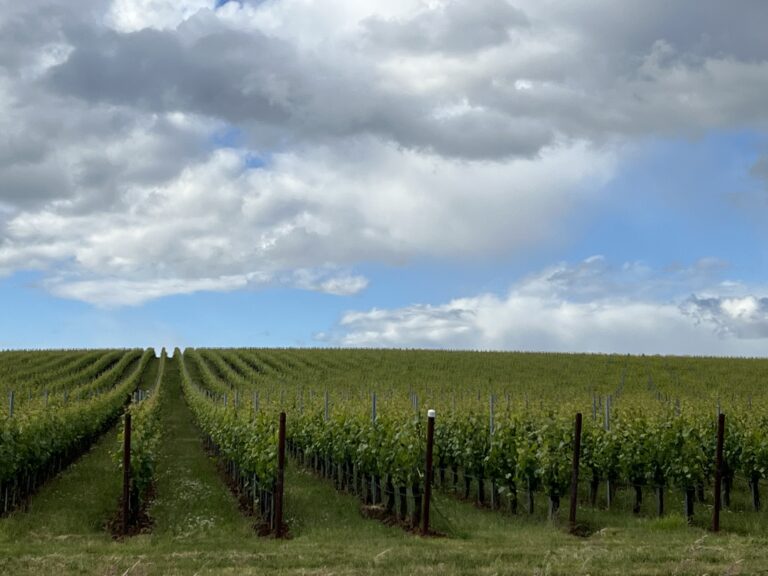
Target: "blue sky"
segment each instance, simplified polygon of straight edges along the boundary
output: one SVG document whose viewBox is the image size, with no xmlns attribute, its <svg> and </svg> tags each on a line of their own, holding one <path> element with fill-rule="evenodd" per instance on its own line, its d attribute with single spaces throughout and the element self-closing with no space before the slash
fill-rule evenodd
<svg viewBox="0 0 768 576">
<path fill-rule="evenodd" d="M 627 2 L 620 11 L 608 1 L 558 3 L 456 0 L 377 2 L 231 2 L 139 0 L 88 1 L 78 11 L 62 0 L 45 0 L 63 16 L 39 24 L 31 7 L 8 7 L 0 22 L 0 232 L 0 347 L 223 346 L 379 346 L 736 355 L 765 355 L 768 333 L 765 220 L 768 213 L 768 110 L 761 96 L 768 87 L 768 51 L 758 32 L 745 25 L 766 10 L 765 4 L 748 2 L 727 8 L 716 2 Z M 38 35 L 2 34 L 9 26 L 39 30 Z M 668 27 L 673 18 L 688 18 L 686 30 Z M 722 33 L 743 26 L 739 39 Z"/>
<path fill-rule="evenodd" d="M 577 251 L 567 253 L 566 259 L 578 259 L 580 254 L 599 253 L 615 261 L 641 260 L 655 267 L 665 267 L 675 263 L 685 264 L 704 257 L 716 258 L 727 261 L 740 280 L 759 281 L 765 277 L 762 267 L 766 252 L 764 219 L 755 217 L 754 207 L 740 205 L 732 198 L 736 194 L 753 194 L 758 196 L 764 192 L 765 183 L 750 175 L 750 169 L 758 159 L 766 141 L 757 134 L 720 132 L 710 134 L 699 140 L 659 140 L 647 143 L 622 169 L 607 187 L 608 200 L 589 215 L 588 230 L 578 245 Z"/>
</svg>

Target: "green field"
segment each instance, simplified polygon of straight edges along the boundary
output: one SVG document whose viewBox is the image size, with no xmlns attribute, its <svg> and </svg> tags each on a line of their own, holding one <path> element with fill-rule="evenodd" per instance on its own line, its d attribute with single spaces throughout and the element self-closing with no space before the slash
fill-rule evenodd
<svg viewBox="0 0 768 576">
<path fill-rule="evenodd" d="M 768 520 L 764 509 L 754 510 L 752 485 L 765 478 L 766 360 L 361 350 L 190 350 L 163 361 L 139 351 L 0 352 L 0 390 L 7 399 L 13 390 L 14 414 L 3 402 L 0 454 L 1 494 L 18 489 L 18 502 L 0 521 L 0 572 L 11 574 L 265 574 L 753 574 L 768 572 Z M 110 531 L 118 524 L 122 483 L 119 455 L 124 396 L 137 388 L 145 399 L 131 406 L 135 427 L 134 477 L 148 480 L 135 495 L 149 519 L 133 537 L 115 538 Z M 289 539 L 257 534 L 259 503 L 274 479 L 277 414 L 287 413 L 290 455 L 284 483 Z M 413 494 L 422 488 L 425 409 L 437 409 L 436 481 L 432 517 L 440 536 L 424 538 L 405 528 L 415 511 Z M 707 531 L 712 508 L 712 433 L 718 408 L 727 415 L 726 453 L 733 483 L 720 534 Z M 563 475 L 569 476 L 574 412 L 584 413 L 585 427 L 578 512 L 581 536 L 570 535 Z M 666 501 L 664 516 L 658 516 L 653 476 L 663 470 Z M 687 487 L 695 492 L 695 513 L 688 523 L 682 501 Z M 561 509 L 550 518 L 548 503 L 556 491 Z M 593 506 L 590 481 L 598 465 L 600 476 Z M 511 511 L 510 483 L 519 490 L 516 514 Z M 390 484 L 394 489 L 393 516 L 386 517 Z M 606 480 L 617 490 L 608 509 Z M 637 485 L 645 497 L 634 513 Z M 234 484 L 242 490 L 239 502 L 229 488 Z M 611 423 L 606 431 L 605 414 L 609 402 Z M 534 506 L 528 510 L 528 477 Z M 689 468 L 690 484 L 680 470 Z"/>
</svg>

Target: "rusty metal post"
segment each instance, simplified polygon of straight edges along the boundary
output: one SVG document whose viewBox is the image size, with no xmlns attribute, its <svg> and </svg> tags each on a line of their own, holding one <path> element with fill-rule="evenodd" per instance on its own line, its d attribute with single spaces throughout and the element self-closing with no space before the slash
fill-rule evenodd
<svg viewBox="0 0 768 576">
<path fill-rule="evenodd" d="M 725 413 L 719 413 L 718 420 L 717 437 L 716 454 L 715 471 L 714 494 L 714 505 L 711 531 L 718 532 L 720 528 L 721 493 L 722 475 L 722 469 L 723 451 L 724 437 L 725 417 Z"/>
<path fill-rule="evenodd" d="M 422 522 L 422 535 L 429 535 L 430 513 L 430 506 L 433 477 L 433 456 L 434 436 L 435 414 L 435 410 L 428 410 L 427 438 L 426 455 L 425 483 Z"/>
<path fill-rule="evenodd" d="M 130 509 L 130 493 L 131 471 L 131 414 L 127 409 L 125 413 L 124 438 L 123 463 L 123 500 L 122 504 L 123 510 L 123 518 L 122 531 L 123 535 L 127 535 L 129 529 Z"/>
<path fill-rule="evenodd" d="M 582 427 L 582 414 L 577 412 L 575 420 L 575 428 L 572 471 L 569 520 L 572 531 L 576 525 L 576 516 L 578 496 L 579 470 L 579 465 Z"/>
<path fill-rule="evenodd" d="M 275 529 L 276 537 L 281 538 L 283 535 L 283 515 L 284 493 L 285 446 L 286 436 L 286 416 L 285 412 L 281 412 L 279 418 L 278 449 L 278 461 L 275 498 Z"/>
</svg>

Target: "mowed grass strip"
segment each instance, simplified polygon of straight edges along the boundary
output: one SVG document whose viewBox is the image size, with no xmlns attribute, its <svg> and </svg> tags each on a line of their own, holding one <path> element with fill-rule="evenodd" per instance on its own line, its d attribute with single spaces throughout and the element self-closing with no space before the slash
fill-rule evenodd
<svg viewBox="0 0 768 576">
<path fill-rule="evenodd" d="M 90 450 L 42 488 L 31 500 L 28 511 L 18 510 L 8 517 L 0 520 L 0 542 L 4 543 L 24 541 L 73 540 L 110 539 L 105 527 L 110 517 L 117 509 L 121 486 L 121 480 L 110 452 L 116 445 L 116 428 L 112 428 L 93 445 Z"/>
<path fill-rule="evenodd" d="M 250 520 L 239 511 L 236 501 L 223 482 L 213 460 L 204 452 L 202 438 L 192 419 L 192 414 L 185 401 L 181 389 L 178 359 L 171 359 L 166 366 L 165 380 L 166 392 L 160 409 L 163 434 L 156 475 L 156 499 L 149 511 L 155 522 L 154 531 L 158 536 L 169 536 L 177 539 L 192 538 L 212 538 L 224 541 L 235 539 L 245 540 L 254 536 Z"/>
</svg>

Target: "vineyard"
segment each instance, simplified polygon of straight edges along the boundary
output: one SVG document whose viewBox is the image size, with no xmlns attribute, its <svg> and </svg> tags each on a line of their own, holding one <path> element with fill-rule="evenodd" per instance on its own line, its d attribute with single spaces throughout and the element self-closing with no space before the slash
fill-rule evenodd
<svg viewBox="0 0 768 576">
<path fill-rule="evenodd" d="M 9 362 L 4 367 L 9 383 L 7 411 L 2 424 L 0 451 L 0 491 L 4 513 L 27 500 L 42 482 L 54 475 L 85 450 L 117 418 L 126 399 L 138 385 L 138 380 L 151 356 L 151 352 L 132 351 L 123 353 L 75 354 L 76 361 L 71 362 L 68 354 L 63 360 L 63 366 L 53 367 L 45 363 L 43 369 L 36 369 L 25 355 L 12 354 Z M 42 353 L 41 357 L 47 359 L 48 354 Z"/>
<path fill-rule="evenodd" d="M 237 537 L 267 548 L 274 535 L 289 537 L 284 546 L 299 545 L 305 526 L 328 521 L 325 503 L 340 497 L 365 530 L 385 530 L 388 538 L 406 538 L 403 550 L 447 548 L 495 525 L 512 527 L 494 536 L 511 545 L 520 529 L 540 531 L 544 538 L 563 537 L 565 548 L 600 537 L 608 529 L 672 523 L 683 540 L 708 532 L 716 500 L 722 503 L 723 532 L 760 539 L 768 537 L 768 525 L 761 501 L 761 485 L 768 477 L 768 360 L 397 350 L 270 349 L 190 349 L 157 355 L 151 350 L 0 352 L 0 530 L 33 520 L 37 501 L 45 502 L 47 486 L 60 482 L 79 465 L 104 450 L 104 467 L 98 478 L 108 485 L 96 525 L 105 538 L 130 549 L 130 541 L 168 533 L 217 535 L 204 521 L 179 522 L 179 509 L 210 506 L 212 489 L 234 508 L 230 521 L 251 527 Z M 192 465 L 207 469 L 209 489 L 191 498 L 204 472 L 191 474 Z M 720 414 L 725 421 L 721 465 L 717 465 L 717 427 Z M 434 410 L 434 444 L 427 445 L 427 410 Z M 305 491 L 331 491 L 310 506 Z M 177 442 L 183 432 L 193 436 L 182 452 Z M 432 505 L 430 530 L 418 530 Z M 285 442 L 287 467 L 281 463 L 280 438 Z M 577 514 L 578 528 L 568 521 L 568 508 Z M 214 519 L 224 504 L 215 504 L 207 514 Z M 178 464 L 182 455 L 195 461 L 185 468 Z M 173 491 L 181 504 L 167 502 Z M 434 466 L 426 469 L 428 449 Z M 581 413 L 578 435 L 573 423 Z M 474 528 L 462 527 L 472 517 Z"/>
<path fill-rule="evenodd" d="M 578 412 L 585 414 L 581 453 L 582 500 L 591 507 L 628 508 L 631 513 L 662 515 L 675 505 L 693 522 L 696 502 L 707 503 L 714 477 L 717 415 L 729 413 L 722 473 L 724 506 L 742 509 L 747 492 L 753 512 L 760 511 L 760 483 L 768 473 L 768 414 L 757 407 L 766 406 L 762 375 L 768 366 L 763 360 L 721 360 L 409 351 L 244 350 L 188 350 L 183 357 L 195 377 L 186 376 L 187 386 L 209 407 L 201 425 L 213 435 L 243 485 L 250 473 L 256 478 L 273 478 L 275 424 L 280 410 L 289 413 L 288 443 L 296 459 L 372 505 L 382 504 L 386 511 L 417 527 L 420 519 L 424 475 L 426 408 L 437 410 L 435 457 L 438 484 L 467 501 L 512 513 L 536 513 L 537 493 L 545 497 L 547 516 L 554 518 L 571 483 L 574 436 L 573 417 Z M 652 507 L 644 494 L 654 494 Z M 717 382 L 732 382 L 726 389 Z"/>
</svg>

